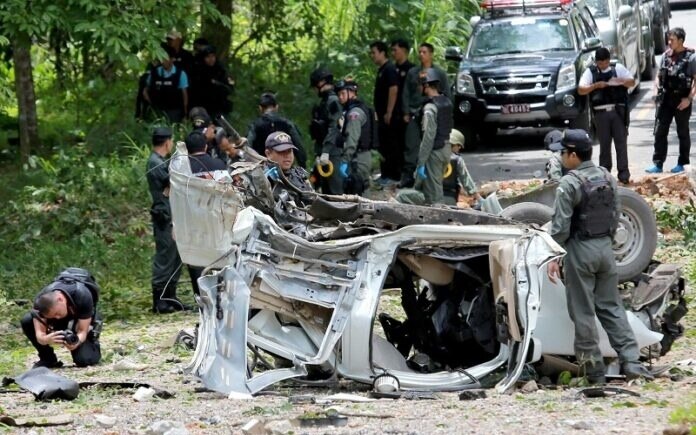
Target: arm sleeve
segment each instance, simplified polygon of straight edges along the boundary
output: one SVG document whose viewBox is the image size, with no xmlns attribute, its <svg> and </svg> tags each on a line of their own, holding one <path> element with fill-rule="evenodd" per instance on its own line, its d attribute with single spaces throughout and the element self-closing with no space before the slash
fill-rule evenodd
<svg viewBox="0 0 696 435">
<path fill-rule="evenodd" d="M 428 159 L 432 151 L 437 127 L 437 107 L 429 102 L 425 107 L 422 123 L 423 134 L 419 148 L 418 161 L 418 166 L 424 165 Z"/>
<path fill-rule="evenodd" d="M 695 53 L 690 56 L 690 57 L 688 65 L 688 71 L 691 76 L 696 76 L 696 53 Z"/>
<path fill-rule="evenodd" d="M 179 89 L 186 89 L 190 86 L 189 85 L 188 77 L 185 71 L 182 71 L 180 76 L 179 83 Z"/>
<path fill-rule="evenodd" d="M 462 156 L 457 156 L 456 163 L 456 167 L 457 181 L 459 185 L 468 195 L 472 195 L 477 192 L 477 188 L 467 168 L 464 160 Z"/>
<path fill-rule="evenodd" d="M 418 70 L 416 67 L 412 67 L 407 73 L 405 80 L 403 89 L 402 94 L 402 110 L 404 114 L 410 114 L 411 112 L 410 105 L 409 105 L 411 98 L 411 92 L 410 85 L 413 79 L 413 73 Z"/>
<path fill-rule="evenodd" d="M 76 316 L 80 319 L 86 319 L 90 318 L 94 316 L 94 304 L 92 296 L 88 289 L 82 285 L 81 286 L 79 292 L 79 297 L 76 301 L 74 299 L 75 305 Z"/>
<path fill-rule="evenodd" d="M 448 77 L 447 78 L 447 73 L 442 69 L 438 68 L 438 72 L 440 77 L 440 92 L 445 95 L 449 98 L 451 98 L 451 90 Z"/>
<path fill-rule="evenodd" d="M 562 178 L 556 191 L 556 196 L 554 206 L 554 211 L 552 219 L 552 224 L 549 233 L 554 240 L 563 247 L 570 236 L 571 220 L 575 205 L 576 188 L 569 180 L 570 175 Z"/>
<path fill-rule="evenodd" d="M 322 150 L 323 153 L 330 153 L 331 149 L 335 144 L 338 138 L 341 133 L 338 127 L 338 122 L 341 116 L 342 112 L 341 106 L 337 98 L 327 101 L 329 114 L 328 125 L 328 131 L 326 137 L 324 138 Z"/>
<path fill-rule="evenodd" d="M 353 108 L 346 116 L 346 135 L 343 150 L 342 160 L 346 162 L 350 162 L 356 154 L 357 148 L 361 133 L 362 126 L 366 121 L 366 116 L 363 111 L 357 108 Z"/>
<path fill-rule="evenodd" d="M 155 179 L 161 183 L 163 189 L 169 186 L 170 182 L 169 181 L 169 172 L 167 167 L 167 163 L 162 163 L 152 169 L 151 172 Z"/>
<path fill-rule="evenodd" d="M 306 168 L 307 158 L 306 152 L 303 145 L 302 141 L 302 137 L 298 129 L 294 123 L 288 121 L 290 128 L 290 135 L 294 145 L 297 147 L 296 156 L 297 163 L 301 168 Z"/>
<path fill-rule="evenodd" d="M 583 73 L 578 83 L 578 86 L 586 87 L 592 85 L 593 83 L 592 78 L 592 74 L 589 68 L 587 68 Z M 618 71 L 617 69 L 617 73 L 618 75 Z"/>
</svg>

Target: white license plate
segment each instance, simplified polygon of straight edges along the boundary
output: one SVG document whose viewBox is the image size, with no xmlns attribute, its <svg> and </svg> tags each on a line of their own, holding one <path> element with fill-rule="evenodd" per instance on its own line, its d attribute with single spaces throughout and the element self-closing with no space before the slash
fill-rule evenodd
<svg viewBox="0 0 696 435">
<path fill-rule="evenodd" d="M 509 104 L 501 106 L 501 114 L 512 114 L 525 113 L 530 112 L 530 104 Z"/>
</svg>

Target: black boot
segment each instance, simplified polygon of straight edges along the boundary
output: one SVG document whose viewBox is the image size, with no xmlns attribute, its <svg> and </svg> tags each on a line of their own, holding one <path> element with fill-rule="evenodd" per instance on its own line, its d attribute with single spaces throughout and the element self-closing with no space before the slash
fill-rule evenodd
<svg viewBox="0 0 696 435">
<path fill-rule="evenodd" d="M 152 312 L 158 314 L 165 314 L 172 313 L 176 310 L 166 301 L 161 298 L 163 291 L 158 289 L 153 289 L 152 292 L 153 301 L 153 305 Z"/>
</svg>

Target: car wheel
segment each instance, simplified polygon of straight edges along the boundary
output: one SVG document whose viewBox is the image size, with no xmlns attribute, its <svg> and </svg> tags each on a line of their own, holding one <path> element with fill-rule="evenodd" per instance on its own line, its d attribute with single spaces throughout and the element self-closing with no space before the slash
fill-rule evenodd
<svg viewBox="0 0 696 435">
<path fill-rule="evenodd" d="M 655 251 L 657 242 L 657 232 L 656 223 L 653 211 L 644 199 L 637 193 L 630 189 L 619 187 L 618 191 L 622 206 L 622 211 L 613 243 L 613 248 L 616 258 L 619 282 L 625 282 L 639 275 L 649 264 Z"/>
<path fill-rule="evenodd" d="M 546 205 L 533 202 L 520 202 L 509 206 L 501 212 L 501 216 L 507 218 L 518 221 L 523 223 L 543 225 L 550 221 L 553 215 L 553 209 Z"/>
<path fill-rule="evenodd" d="M 655 48 L 654 52 L 657 56 L 657 54 L 661 54 L 665 51 L 666 47 L 665 31 L 665 27 L 661 26 L 657 30 L 654 34 L 654 38 Z"/>
</svg>

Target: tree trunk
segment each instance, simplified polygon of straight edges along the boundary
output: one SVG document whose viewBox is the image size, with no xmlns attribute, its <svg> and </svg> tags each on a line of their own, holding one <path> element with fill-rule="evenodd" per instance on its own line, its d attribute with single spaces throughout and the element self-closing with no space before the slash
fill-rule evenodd
<svg viewBox="0 0 696 435">
<path fill-rule="evenodd" d="M 25 34 L 20 34 L 15 37 L 13 43 L 14 52 L 13 56 L 14 60 L 15 83 L 19 114 L 20 153 L 22 164 L 28 161 L 31 150 L 39 146 L 37 113 L 36 108 L 36 101 L 33 78 L 33 68 L 31 62 L 31 40 L 29 36 Z"/>
<path fill-rule="evenodd" d="M 232 37 L 231 28 L 226 28 L 219 22 L 204 14 L 202 17 L 201 29 L 202 37 L 206 38 L 210 44 L 215 46 L 218 59 L 224 64 L 228 56 Z M 222 15 L 231 18 L 233 10 L 233 0 L 213 0 L 211 1 Z"/>
</svg>

